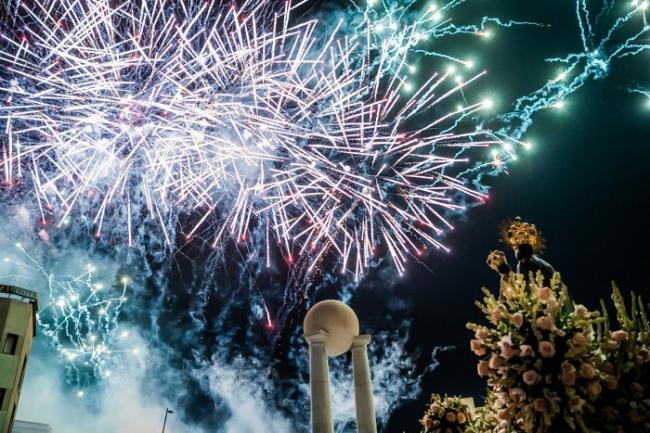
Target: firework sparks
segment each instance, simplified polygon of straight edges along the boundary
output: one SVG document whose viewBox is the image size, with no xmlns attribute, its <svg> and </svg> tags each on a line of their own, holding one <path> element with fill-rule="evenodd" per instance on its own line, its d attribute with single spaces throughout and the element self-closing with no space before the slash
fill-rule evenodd
<svg viewBox="0 0 650 433">
<path fill-rule="evenodd" d="M 409 54 L 428 33 L 452 31 L 433 9 L 414 23 L 398 28 L 392 11 L 385 19 L 396 38 L 378 39 L 375 34 L 383 20 L 369 20 L 367 12 L 362 27 L 351 35 L 337 27 L 325 35 L 316 20 L 292 24 L 291 13 L 305 2 L 286 2 L 282 10 L 273 12 L 269 2 L 247 2 L 239 8 L 218 9 L 208 2 L 168 7 L 160 0 L 138 4 L 128 1 L 115 6 L 105 0 L 51 0 L 23 7 L 25 30 L 15 35 L 3 35 L 0 59 L 7 72 L 2 78 L 0 115 L 5 131 L 1 169 L 6 189 L 24 183 L 32 189 L 43 222 L 54 217 L 56 225 L 88 217 L 98 238 L 107 224 L 123 224 L 129 245 L 142 215 L 157 222 L 170 245 L 169 222 L 184 214 L 199 215 L 184 232 L 187 239 L 208 230 L 214 248 L 228 241 L 246 242 L 258 234 L 252 227 L 265 226 L 260 237 L 269 249 L 278 247 L 289 264 L 299 255 L 310 254 L 312 267 L 331 251 L 340 256 L 341 270 L 359 276 L 380 248 L 386 251 L 401 274 L 409 257 L 420 255 L 429 247 L 445 248 L 439 237 L 451 226 L 445 216 L 464 208 L 458 194 L 478 200 L 485 198 L 457 174 L 469 161 L 458 156 L 461 150 L 499 145 L 504 141 L 486 130 L 465 133 L 456 125 L 489 106 L 489 102 L 465 102 L 462 90 L 486 73 L 481 71 L 464 80 L 450 71 L 434 73 L 418 89 L 407 79 L 414 66 L 409 63 Z M 455 111 L 441 112 L 437 107 L 455 98 L 464 101 Z M 417 31 L 427 21 L 437 22 L 426 32 Z"/>
<path fill-rule="evenodd" d="M 614 63 L 626 58 L 631 58 L 650 50 L 650 44 L 646 41 L 650 33 L 650 25 L 648 21 L 650 2 L 643 0 L 633 0 L 629 2 L 604 1 L 598 6 L 591 6 L 587 0 L 576 0 L 575 9 L 582 51 L 571 53 L 561 57 L 547 59 L 547 62 L 561 64 L 561 69 L 540 88 L 516 100 L 512 110 L 497 117 L 497 122 L 503 126 L 495 129 L 495 133 L 507 135 L 512 140 L 521 139 L 533 124 L 533 116 L 540 111 L 549 109 L 561 111 L 567 109 L 567 99 L 592 80 L 601 80 L 608 76 Z M 506 162 L 516 159 L 516 152 L 506 143 L 505 147 L 494 154 L 495 161 L 500 161 L 499 169 L 503 168 Z M 628 91 L 648 97 L 648 91 L 639 86 L 632 86 Z M 531 146 L 530 142 L 522 142 L 528 150 Z"/>
<path fill-rule="evenodd" d="M 10 275 L 3 275 L 2 278 L 21 281 L 29 275 L 30 282 L 38 278 L 43 281 L 46 289 L 40 292 L 44 294 L 44 304 L 38 316 L 39 328 L 57 351 L 76 386 L 85 387 L 96 377 L 107 378 L 111 376 L 112 360 L 114 354 L 132 351 L 128 347 L 128 331 L 119 331 L 119 317 L 124 304 L 128 301 L 129 277 L 121 274 L 118 281 L 106 281 L 94 264 L 89 263 L 83 268 L 70 275 L 49 273 L 36 258 L 30 255 L 22 244 L 15 244 L 15 253 L 4 257 L 3 262 L 13 270 Z"/>
</svg>

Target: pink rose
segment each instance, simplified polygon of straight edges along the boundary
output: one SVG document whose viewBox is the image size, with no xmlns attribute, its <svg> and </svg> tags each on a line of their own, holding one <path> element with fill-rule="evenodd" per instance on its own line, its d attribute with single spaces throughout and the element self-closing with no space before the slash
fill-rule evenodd
<svg viewBox="0 0 650 433">
<path fill-rule="evenodd" d="M 599 381 L 590 381 L 587 385 L 586 387 L 587 395 L 591 397 L 591 398 L 595 398 L 599 396 L 602 390 L 601 386 Z"/>
<path fill-rule="evenodd" d="M 596 369 L 590 364 L 586 363 L 582 363 L 579 368 L 579 372 L 580 376 L 586 378 L 590 379 L 596 376 Z"/>
<path fill-rule="evenodd" d="M 496 322 L 502 319 L 502 314 L 501 310 L 497 307 L 490 313 L 490 317 L 493 322 Z"/>
<path fill-rule="evenodd" d="M 506 360 L 508 360 L 515 356 L 515 351 L 511 344 L 504 343 L 502 346 L 501 351 L 501 357 L 505 359 Z"/>
<path fill-rule="evenodd" d="M 555 354 L 555 348 L 553 344 L 551 342 L 547 341 L 543 341 L 539 343 L 539 345 L 538 350 L 542 357 L 546 358 L 550 358 L 554 356 Z"/>
<path fill-rule="evenodd" d="M 544 330 L 548 331 L 552 329 L 554 323 L 552 319 L 546 316 L 541 316 L 543 317 L 539 317 L 536 321 L 536 326 L 541 329 Z"/>
<path fill-rule="evenodd" d="M 511 399 L 518 402 L 520 401 L 524 401 L 526 398 L 526 394 L 524 390 L 521 388 L 517 387 L 509 390 L 509 395 Z"/>
<path fill-rule="evenodd" d="M 477 370 L 478 374 L 480 377 L 484 377 L 489 375 L 489 370 L 488 363 L 485 361 L 480 361 L 477 365 Z"/>
<path fill-rule="evenodd" d="M 527 371 L 523 373 L 522 378 L 525 384 L 529 385 L 530 386 L 536 384 L 541 378 L 541 376 L 534 370 L 527 370 Z"/>
<path fill-rule="evenodd" d="M 422 423 L 425 427 L 427 429 L 431 429 L 433 426 L 433 420 L 427 415 L 426 414 L 422 420 Z"/>
<path fill-rule="evenodd" d="M 513 324 L 516 328 L 520 328 L 523 324 L 524 320 L 523 314 L 520 312 L 516 312 L 518 313 L 513 314 L 511 318 Z"/>
<path fill-rule="evenodd" d="M 511 358 L 515 355 L 515 352 L 512 344 L 512 340 L 509 335 L 501 338 L 498 344 L 500 351 L 501 357 L 507 360 Z"/>
<path fill-rule="evenodd" d="M 545 398 L 541 397 L 535 399 L 533 403 L 534 409 L 538 412 L 545 412 L 548 410 L 549 406 L 548 402 Z"/>
<path fill-rule="evenodd" d="M 482 345 L 481 341 L 477 339 L 472 339 L 470 342 L 470 347 L 472 352 L 476 354 L 478 356 L 482 356 L 486 353 L 485 349 Z"/>
<path fill-rule="evenodd" d="M 488 338 L 489 334 L 486 328 L 480 328 L 476 330 L 475 335 L 476 339 L 478 339 L 482 341 L 484 341 Z"/>
<path fill-rule="evenodd" d="M 560 377 L 563 384 L 567 386 L 571 386 L 575 384 L 576 380 L 576 369 L 569 361 L 565 361 L 561 363 L 562 372 Z"/>
<path fill-rule="evenodd" d="M 544 301 L 548 301 L 552 296 L 553 294 L 550 288 L 548 287 L 542 287 L 537 289 L 537 296 L 540 300 Z"/>
<path fill-rule="evenodd" d="M 503 362 L 501 358 L 496 355 L 492 355 L 492 356 L 489 361 L 489 367 L 492 369 L 497 369 L 503 365 Z"/>
<path fill-rule="evenodd" d="M 627 332 L 623 330 L 619 330 L 612 332 L 611 339 L 619 343 L 623 342 L 627 340 L 628 336 Z"/>
<path fill-rule="evenodd" d="M 520 355 L 521 357 L 525 357 L 534 356 L 534 352 L 532 346 L 528 345 L 521 345 L 520 348 Z"/>
<path fill-rule="evenodd" d="M 576 333 L 573 337 L 572 339 L 573 343 L 576 347 L 583 347 L 587 346 L 589 341 L 586 336 L 582 333 Z"/>
<path fill-rule="evenodd" d="M 565 386 L 574 386 L 576 382 L 576 376 L 574 372 L 562 372 L 560 377 L 562 382 Z"/>
<path fill-rule="evenodd" d="M 610 340 L 607 341 L 607 348 L 610 350 L 615 350 L 619 348 L 620 344 L 619 342 L 610 339 Z"/>
</svg>

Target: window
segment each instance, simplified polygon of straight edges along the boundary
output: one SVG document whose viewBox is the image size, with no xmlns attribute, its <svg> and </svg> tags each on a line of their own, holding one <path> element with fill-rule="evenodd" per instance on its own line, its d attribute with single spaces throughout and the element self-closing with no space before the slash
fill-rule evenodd
<svg viewBox="0 0 650 433">
<path fill-rule="evenodd" d="M 4 400 L 6 393 L 7 390 L 4 388 L 0 388 L 0 411 L 1 411 L 4 404 Z"/>
<path fill-rule="evenodd" d="M 3 348 L 3 353 L 6 354 L 14 355 L 16 352 L 16 350 L 18 342 L 18 335 L 8 333 L 6 337 Z"/>
</svg>

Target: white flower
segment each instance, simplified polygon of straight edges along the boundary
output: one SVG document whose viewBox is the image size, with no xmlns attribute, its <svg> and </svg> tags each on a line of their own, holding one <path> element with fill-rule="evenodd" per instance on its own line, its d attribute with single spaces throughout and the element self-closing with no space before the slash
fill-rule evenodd
<svg viewBox="0 0 650 433">
<path fill-rule="evenodd" d="M 588 310 L 585 306 L 581 305 L 576 305 L 575 310 L 575 316 L 579 319 L 583 319 L 587 318 L 589 314 Z"/>
<path fill-rule="evenodd" d="M 524 317 L 522 313 L 520 312 L 516 312 L 518 313 L 513 314 L 511 318 L 513 325 L 517 328 L 521 328 L 521 325 L 522 327 L 524 321 Z"/>
</svg>

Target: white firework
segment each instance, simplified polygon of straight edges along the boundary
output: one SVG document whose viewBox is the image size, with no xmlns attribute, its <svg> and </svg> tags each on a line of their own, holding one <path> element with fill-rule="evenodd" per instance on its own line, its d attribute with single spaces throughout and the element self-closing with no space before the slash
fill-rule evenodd
<svg viewBox="0 0 650 433">
<path fill-rule="evenodd" d="M 166 222 L 182 215 L 196 215 L 184 232 L 188 238 L 207 231 L 215 248 L 230 240 L 264 244 L 267 264 L 278 247 L 289 264 L 299 255 L 309 255 L 310 270 L 329 253 L 339 254 L 341 271 L 360 275 L 380 249 L 386 251 L 401 274 L 409 256 L 420 255 L 429 247 L 445 248 L 439 238 L 451 225 L 445 216 L 462 208 L 466 196 L 480 201 L 484 195 L 470 188 L 460 174 L 468 165 L 464 150 L 503 144 L 500 138 L 485 130 L 468 132 L 460 128 L 461 121 L 490 105 L 487 101 L 465 103 L 449 112 L 435 108 L 462 96 L 462 90 L 486 72 L 480 72 L 463 81 L 451 69 L 432 74 L 417 88 L 409 80 L 409 49 L 421 42 L 422 34 L 414 24 L 395 31 L 402 46 L 378 42 L 373 23 L 366 19 L 361 30 L 346 32 L 342 21 L 330 31 L 315 19 L 297 23 L 290 15 L 306 2 L 285 2 L 280 10 L 273 10 L 271 1 L 248 1 L 239 7 L 218 7 L 209 2 L 74 0 L 35 0 L 21 11 L 24 30 L 2 35 L 0 91 L 0 118 L 4 131 L 1 169 L 6 189 L 20 184 L 29 185 L 44 221 L 51 214 L 57 224 L 91 215 L 97 237 L 107 224 L 123 227 L 131 244 L 134 228 L 146 218 L 158 221 L 166 241 L 173 244 Z"/>
</svg>

